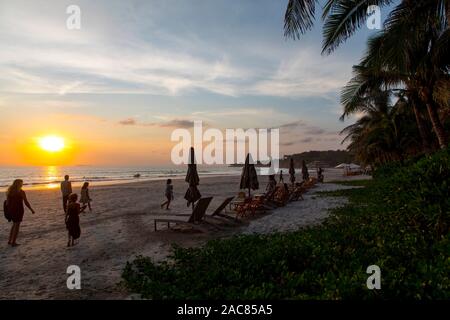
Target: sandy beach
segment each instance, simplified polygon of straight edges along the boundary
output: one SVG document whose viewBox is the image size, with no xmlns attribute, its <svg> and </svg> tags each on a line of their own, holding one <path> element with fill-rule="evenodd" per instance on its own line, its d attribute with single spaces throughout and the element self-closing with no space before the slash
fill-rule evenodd
<svg viewBox="0 0 450 320">
<path fill-rule="evenodd" d="M 18 241 L 21 245 L 15 248 L 7 246 L 8 233 L 11 225 L 3 218 L 0 227 L 0 299 L 128 299 L 131 295 L 118 285 L 121 280 L 121 272 L 127 261 L 132 259 L 137 255 L 147 255 L 158 261 L 165 258 L 168 254 L 172 243 L 184 246 L 197 246 L 212 238 L 225 237 L 238 233 L 266 233 L 274 231 L 288 231 L 320 222 L 328 215 L 328 209 L 342 205 L 346 202 L 345 198 L 315 197 L 316 192 L 327 190 L 334 190 L 347 187 L 330 183 L 320 184 L 305 195 L 303 201 L 294 202 L 263 216 L 250 219 L 238 227 L 219 232 L 199 233 L 182 230 L 166 230 L 163 224 L 160 231 L 153 232 L 153 216 L 171 213 L 191 213 L 183 197 L 187 187 L 183 179 L 176 179 L 174 183 L 175 200 L 170 211 L 162 210 L 159 206 L 163 199 L 165 181 L 151 181 L 105 186 L 91 186 L 91 192 L 93 211 L 81 215 L 82 234 L 78 246 L 66 248 L 67 238 L 59 189 L 35 190 L 26 191 L 28 198 L 36 212 L 35 216 L 27 211 L 22 224 Z M 199 188 L 203 196 L 210 196 L 214 197 L 207 213 L 209 214 L 228 196 L 237 195 L 240 176 L 222 176 L 220 177 L 202 177 Z M 68 290 L 66 284 L 67 277 L 66 270 L 69 265 L 78 265 L 81 269 L 81 290 Z M 326 170 L 325 181 L 344 180 L 341 170 Z M 260 177 L 261 193 L 266 187 L 267 177 Z M 367 175 L 345 179 L 368 179 Z M 2 192 L 0 199 L 3 203 L 5 196 Z M 75 188 L 75 192 L 79 193 L 79 188 Z"/>
</svg>

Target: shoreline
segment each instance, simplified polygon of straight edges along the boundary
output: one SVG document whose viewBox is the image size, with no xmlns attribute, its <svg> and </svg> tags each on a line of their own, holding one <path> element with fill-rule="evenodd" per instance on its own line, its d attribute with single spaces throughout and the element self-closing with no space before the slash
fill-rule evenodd
<svg viewBox="0 0 450 320">
<path fill-rule="evenodd" d="M 90 182 L 90 188 L 102 186 L 125 185 L 153 181 L 163 181 L 169 179 L 176 180 L 185 179 L 186 172 L 178 174 L 165 174 L 161 173 L 161 175 L 149 177 L 141 177 L 137 178 L 133 177 L 127 178 L 114 178 L 102 180 L 93 178 L 82 179 L 78 178 L 78 179 L 71 180 L 73 188 L 81 187 L 84 182 Z M 59 191 L 60 184 L 63 180 L 62 176 L 60 180 L 55 180 L 44 182 L 27 183 L 27 179 L 23 177 L 18 177 L 24 180 L 24 185 L 23 190 L 28 191 L 51 190 L 58 189 Z M 199 171 L 199 175 L 200 179 L 208 178 L 232 176 L 240 176 L 241 172 L 216 172 L 212 171 L 208 172 L 203 172 Z M 333 172 L 333 176 L 338 172 L 342 172 L 342 169 L 330 168 L 324 168 L 325 172 Z M 284 172 L 284 177 L 287 183 L 289 178 L 288 172 L 289 168 L 278 168 Z M 2 185 L 0 188 L 0 193 L 5 192 L 10 185 Z M 315 176 L 315 169 L 309 169 L 310 176 Z M 300 169 L 297 169 L 296 175 L 299 180 L 300 177 Z M 261 175 L 258 173 L 258 177 L 267 177 Z M 276 178 L 278 181 L 278 174 L 276 174 Z M 11 184 L 14 179 L 11 179 Z"/>
<path fill-rule="evenodd" d="M 84 182 L 90 182 L 90 188 L 104 187 L 118 185 L 123 185 L 136 184 L 155 181 L 164 181 L 168 179 L 177 180 L 185 179 L 185 174 L 182 175 L 176 175 L 172 176 L 170 175 L 157 177 L 139 178 L 122 179 L 112 180 L 91 180 L 87 179 L 84 181 L 72 181 L 72 187 L 77 188 L 81 187 Z M 24 184 L 23 190 L 28 191 L 37 191 L 59 189 L 61 181 L 48 183 Z M 239 176 L 239 174 L 217 173 L 211 174 L 199 174 L 199 178 L 210 178 L 228 176 Z M 0 192 L 6 192 L 8 186 L 3 186 L 5 187 L 0 187 Z"/>
</svg>

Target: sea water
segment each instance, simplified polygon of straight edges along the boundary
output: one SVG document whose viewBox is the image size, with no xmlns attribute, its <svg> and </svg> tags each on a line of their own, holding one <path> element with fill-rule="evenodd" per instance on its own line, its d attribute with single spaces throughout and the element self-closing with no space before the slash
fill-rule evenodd
<svg viewBox="0 0 450 320">
<path fill-rule="evenodd" d="M 53 188 L 58 187 L 60 182 L 64 179 L 64 175 L 69 175 L 74 185 L 79 185 L 86 181 L 99 185 L 129 182 L 147 180 L 163 180 L 169 178 L 182 178 L 186 175 L 187 167 L 181 166 L 169 168 L 159 167 L 109 167 L 87 166 L 38 166 L 34 167 L 0 167 L 0 190 L 4 190 L 12 183 L 14 179 L 20 179 L 24 180 L 24 189 L 41 188 Z M 212 166 L 199 166 L 198 170 L 199 176 L 218 175 L 239 175 L 241 172 L 241 168 L 232 168 L 225 166 L 214 167 Z"/>
</svg>

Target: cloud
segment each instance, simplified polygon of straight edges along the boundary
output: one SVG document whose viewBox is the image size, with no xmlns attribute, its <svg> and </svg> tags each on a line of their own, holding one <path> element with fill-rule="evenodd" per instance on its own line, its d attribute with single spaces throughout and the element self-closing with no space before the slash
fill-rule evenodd
<svg viewBox="0 0 450 320">
<path fill-rule="evenodd" d="M 301 143 L 308 143 L 313 141 L 313 138 L 311 137 L 307 137 L 298 141 Z"/>
<path fill-rule="evenodd" d="M 265 41 L 247 38 L 239 34 L 224 34 L 225 41 L 203 37 L 204 30 L 180 30 L 183 32 L 170 32 L 170 25 L 155 25 L 159 8 L 169 6 L 152 4 L 142 8 L 136 3 L 118 3 L 100 2 L 96 6 L 85 2 L 82 6 L 88 20 L 83 20 L 82 29 L 76 32 L 68 31 L 62 23 L 61 14 L 65 5 L 56 3 L 17 1 L 3 6 L 0 21 L 2 48 L 0 52 L 0 85 L 2 92 L 64 94 L 74 93 L 109 94 L 152 94 L 168 96 L 181 95 L 203 91 L 231 97 L 250 96 L 298 97 L 327 96 L 332 92 L 338 92 L 350 77 L 351 63 L 342 58 L 320 56 L 320 45 L 295 47 L 278 45 L 274 50 L 273 38 L 268 37 Z M 182 6 L 186 12 L 175 12 L 181 15 L 190 15 L 190 8 Z M 259 55 L 248 49 L 258 48 Z M 102 12 L 102 7 L 107 8 L 108 15 Z M 148 31 L 153 38 L 149 39 Z"/>
<path fill-rule="evenodd" d="M 350 69 L 347 67 L 352 63 L 344 61 L 337 62 L 334 58 L 324 57 L 319 54 L 321 48 L 317 47 L 303 47 L 289 54 L 280 61 L 278 68 L 268 79 L 258 81 L 251 86 L 250 91 L 255 94 L 262 95 L 286 97 L 298 97 L 319 96 L 329 98 L 329 94 L 339 92 L 341 88 L 345 85 L 350 76 Z"/>
<path fill-rule="evenodd" d="M 157 124 L 161 127 L 182 128 L 192 128 L 194 124 L 193 121 L 189 120 L 185 120 L 176 119 L 161 123 Z M 203 125 L 205 125 L 204 123 Z"/>
<path fill-rule="evenodd" d="M 120 120 L 118 123 L 119 125 L 128 126 L 154 127 L 169 128 L 187 128 L 185 129 L 193 128 L 194 123 L 192 120 L 176 119 L 160 122 L 140 122 L 134 118 L 125 118 L 127 119 Z M 203 123 L 203 126 L 205 126 L 205 123 Z"/>
<path fill-rule="evenodd" d="M 137 121 L 133 118 L 128 118 L 123 120 L 122 120 L 118 122 L 121 125 L 128 126 L 132 126 L 137 125 Z"/>
<path fill-rule="evenodd" d="M 83 82 L 79 81 L 75 81 L 75 82 L 64 85 L 60 88 L 59 93 L 60 95 L 64 95 L 68 93 L 70 93 L 70 91 L 74 91 L 75 89 L 83 84 Z"/>
<path fill-rule="evenodd" d="M 328 133 L 324 129 L 316 127 L 308 127 L 304 132 L 304 134 L 317 135 L 322 135 L 326 133 Z"/>
<path fill-rule="evenodd" d="M 301 127 L 306 125 L 306 122 L 305 122 L 301 120 L 299 120 L 292 122 L 283 124 L 279 126 L 280 130 L 282 128 L 288 128 L 286 129 Z"/>
</svg>

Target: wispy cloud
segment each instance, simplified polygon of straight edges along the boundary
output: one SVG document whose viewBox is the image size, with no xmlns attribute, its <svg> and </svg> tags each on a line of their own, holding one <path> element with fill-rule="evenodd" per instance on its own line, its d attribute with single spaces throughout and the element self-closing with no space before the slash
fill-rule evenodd
<svg viewBox="0 0 450 320">
<path fill-rule="evenodd" d="M 321 56 L 318 53 L 319 47 L 306 47 L 289 54 L 287 58 L 283 58 L 280 62 L 278 68 L 275 73 L 268 78 L 257 82 L 251 87 L 250 92 L 257 94 L 272 96 L 293 97 L 320 96 L 327 97 L 327 94 L 339 91 L 349 78 L 350 74 L 346 63 L 336 63 L 336 60 Z"/>
<path fill-rule="evenodd" d="M 175 119 L 170 121 L 158 124 L 161 127 L 180 128 L 192 128 L 194 123 L 192 122 L 194 121 L 188 120 Z"/>
<path fill-rule="evenodd" d="M 40 2 L 36 5 L 20 2 L 16 5 L 9 4 L 3 14 L 0 23 L 2 46 L 0 54 L 0 82 L 3 92 L 60 94 L 77 93 L 113 93 L 179 95 L 191 92 L 206 91 L 226 96 L 260 95 L 265 96 L 294 97 L 326 95 L 339 89 L 348 77 L 345 67 L 320 55 L 319 48 L 307 46 L 288 51 L 272 50 L 270 43 L 265 44 L 264 56 L 264 68 L 254 62 L 259 59 L 242 61 L 242 57 L 198 37 L 191 44 L 185 39 L 185 35 L 166 34 L 170 44 L 160 45 L 148 41 L 137 30 L 147 27 L 144 21 L 136 21 L 136 27 L 122 30 L 120 39 L 112 35 L 118 30 L 115 24 L 120 21 L 110 21 L 89 5 L 85 11 L 100 15 L 99 21 L 92 21 L 78 33 L 66 30 L 63 23 L 65 17 L 54 8 L 41 19 L 36 20 L 36 12 L 41 12 Z M 131 12 L 138 9 L 133 5 L 124 4 L 119 8 Z M 233 35 L 237 45 L 241 40 L 238 35 Z M 61 4 L 55 8 L 65 9 Z M 264 44 L 258 43 L 257 47 L 264 47 Z"/>
<path fill-rule="evenodd" d="M 283 124 L 282 124 L 278 127 L 281 128 L 290 129 L 299 127 L 307 125 L 306 124 L 306 122 L 301 120 L 298 120 L 296 121 Z"/>
<path fill-rule="evenodd" d="M 131 118 L 127 118 L 127 119 L 122 120 L 117 123 L 124 126 L 133 126 L 138 124 L 138 123 L 135 119 Z"/>
<path fill-rule="evenodd" d="M 194 124 L 195 123 L 191 120 L 179 119 L 174 119 L 166 121 L 156 122 L 141 122 L 137 120 L 134 118 L 129 118 L 118 121 L 118 124 L 124 126 L 137 126 L 150 127 L 173 128 L 192 128 Z"/>
</svg>

